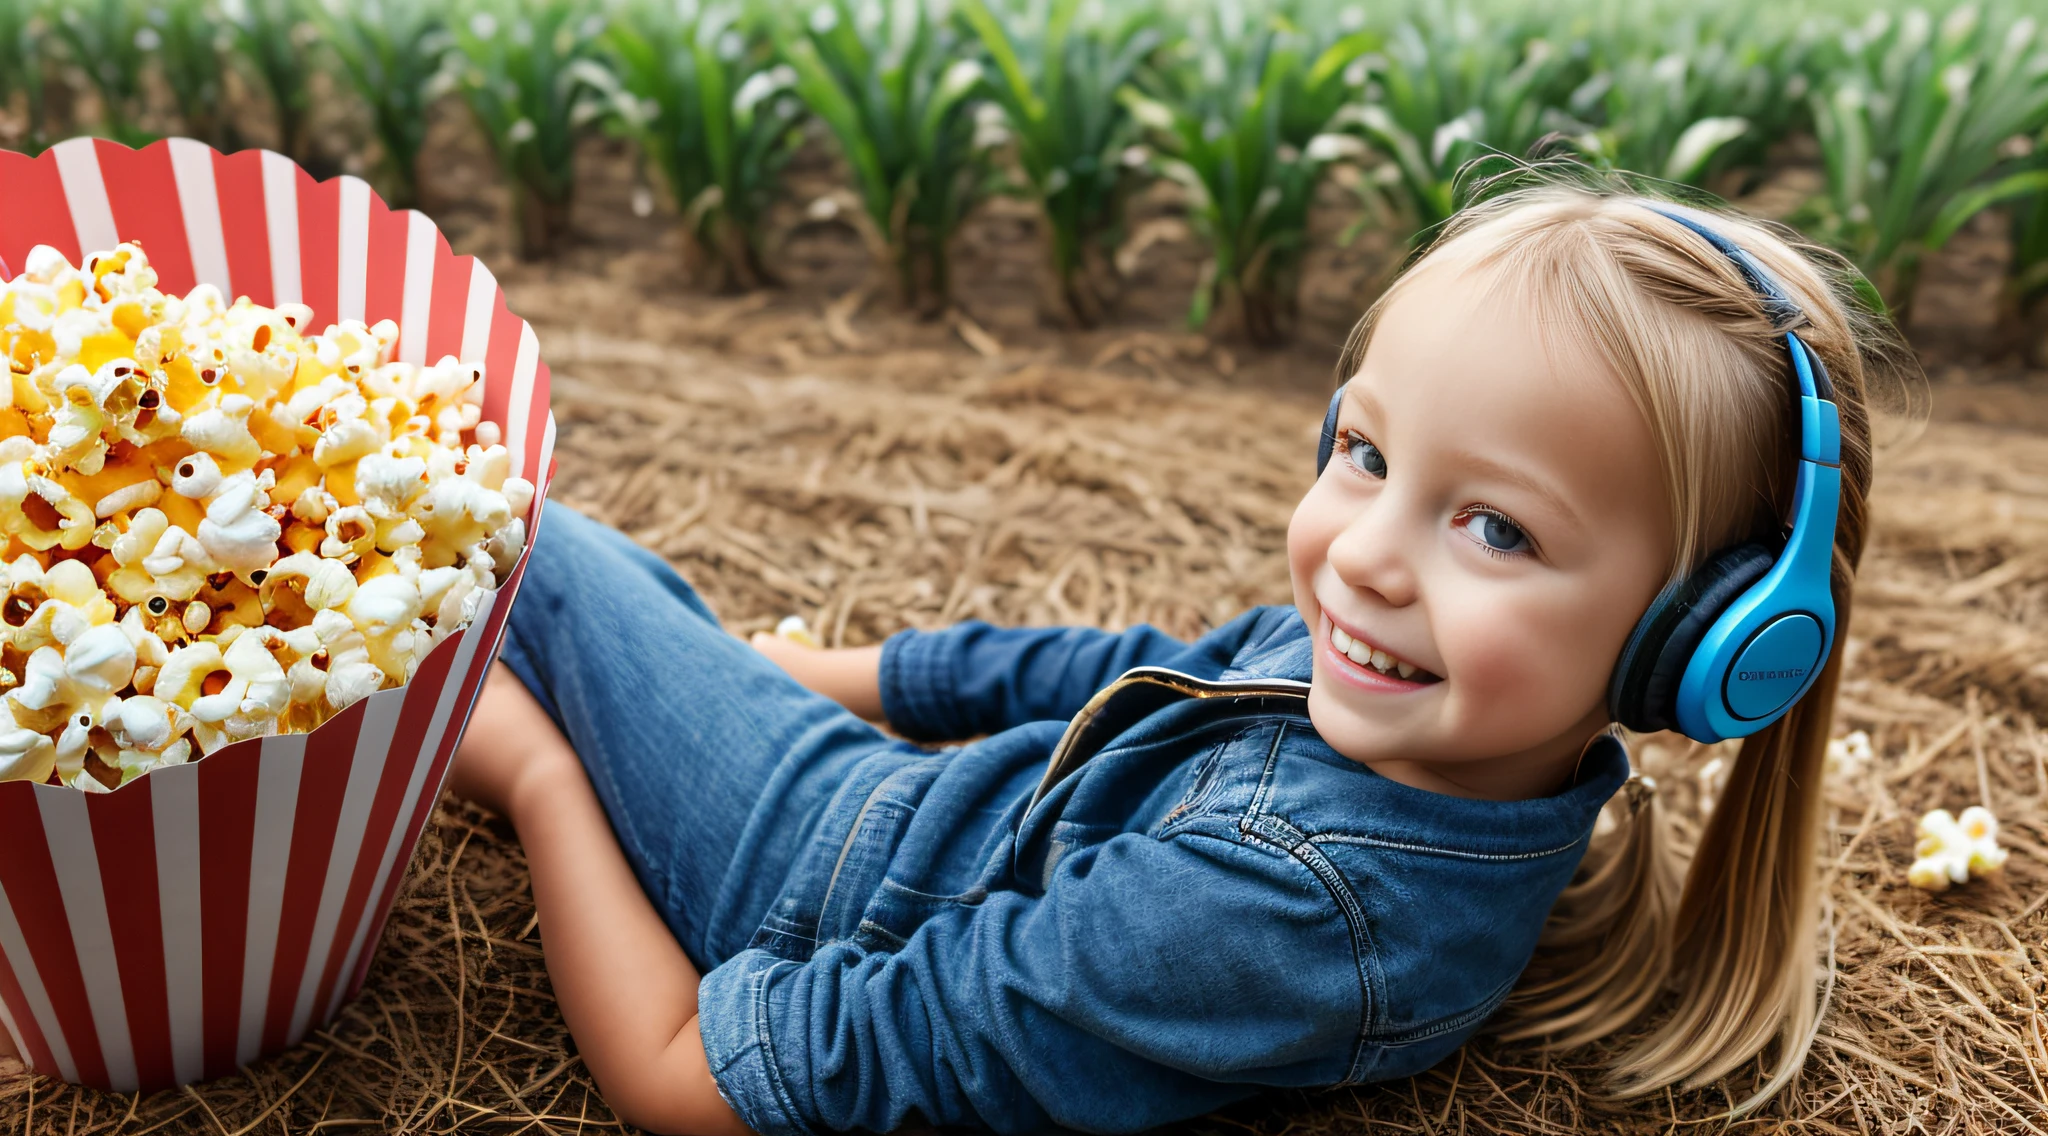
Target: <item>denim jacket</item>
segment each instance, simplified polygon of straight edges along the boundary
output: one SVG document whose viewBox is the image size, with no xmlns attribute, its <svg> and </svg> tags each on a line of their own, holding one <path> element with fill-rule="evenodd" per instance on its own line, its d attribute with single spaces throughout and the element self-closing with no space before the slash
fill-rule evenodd
<svg viewBox="0 0 2048 1136">
<path fill-rule="evenodd" d="M 796 873 L 752 943 L 705 975 L 698 1021 L 716 1084 L 745 1122 L 763 1135 L 932 1124 L 1124 1133 L 1203 1113 L 1271 1086 L 1331 1086 L 1409 1076 L 1450 1054 L 1504 1001 L 1530 957 L 1550 907 L 1578 865 L 1599 809 L 1627 777 L 1627 753 L 1607 735 L 1588 748 L 1573 786 L 1547 798 L 1505 802 L 1465 799 L 1408 788 L 1338 754 L 1317 735 L 1305 711 L 1313 641 L 1293 606 L 1256 607 L 1188 645 L 1146 625 L 1120 634 L 1085 628 L 1000 629 L 975 620 L 936 632 L 902 631 L 885 642 L 880 673 L 885 716 L 904 737 L 925 742 L 991 735 L 934 753 L 910 748 L 868 759 L 819 823 L 813 871 Z"/>
</svg>

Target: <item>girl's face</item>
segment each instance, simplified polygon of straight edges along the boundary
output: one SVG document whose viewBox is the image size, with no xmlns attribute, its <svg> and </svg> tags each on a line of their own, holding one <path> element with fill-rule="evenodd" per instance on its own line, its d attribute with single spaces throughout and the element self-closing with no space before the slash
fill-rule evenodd
<svg viewBox="0 0 2048 1136">
<path fill-rule="evenodd" d="M 1308 713 L 1320 735 L 1339 752 L 1405 784 L 1457 795 L 1509 799 L 1546 795 L 1562 786 L 1587 740 L 1609 721 L 1604 702 L 1609 677 L 1626 638 L 1667 577 L 1673 551 L 1657 453 L 1647 424 L 1617 378 L 1595 362 L 1551 361 L 1532 321 L 1511 298 L 1483 305 L 1476 285 L 1441 267 L 1421 270 L 1382 314 L 1359 372 L 1349 382 L 1330 462 L 1291 517 L 1287 547 L 1295 601 L 1316 647 Z"/>
</svg>

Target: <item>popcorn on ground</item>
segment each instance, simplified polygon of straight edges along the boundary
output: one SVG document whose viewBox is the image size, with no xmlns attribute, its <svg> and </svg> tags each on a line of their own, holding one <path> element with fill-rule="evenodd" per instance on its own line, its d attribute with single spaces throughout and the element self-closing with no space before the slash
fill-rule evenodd
<svg viewBox="0 0 2048 1136">
<path fill-rule="evenodd" d="M 57 781 L 91 792 L 111 789 L 158 766 L 183 762 L 244 738 L 310 730 L 367 694 L 406 683 L 431 648 L 466 623 L 519 559 L 534 486 L 514 476 L 494 423 L 481 421 L 483 367 L 447 357 L 427 368 L 393 360 L 397 324 L 348 320 L 310 335 L 311 308 L 228 303 L 210 284 L 166 297 L 140 248 L 126 243 L 74 266 L 49 246 L 37 246 L 19 277 L 0 285 L 0 352 L 10 364 L 0 402 L 0 780 Z"/>
</svg>

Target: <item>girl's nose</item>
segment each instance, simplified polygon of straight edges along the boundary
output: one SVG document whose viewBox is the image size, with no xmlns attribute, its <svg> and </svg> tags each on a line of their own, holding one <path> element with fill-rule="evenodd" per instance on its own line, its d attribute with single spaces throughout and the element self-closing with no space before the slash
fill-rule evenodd
<svg viewBox="0 0 2048 1136">
<path fill-rule="evenodd" d="M 1356 513 L 1330 543 L 1326 559 L 1342 581 L 1352 587 L 1377 593 L 1390 606 L 1403 607 L 1415 601 L 1417 575 L 1413 554 L 1427 537 L 1393 492 L 1384 491 Z"/>
</svg>

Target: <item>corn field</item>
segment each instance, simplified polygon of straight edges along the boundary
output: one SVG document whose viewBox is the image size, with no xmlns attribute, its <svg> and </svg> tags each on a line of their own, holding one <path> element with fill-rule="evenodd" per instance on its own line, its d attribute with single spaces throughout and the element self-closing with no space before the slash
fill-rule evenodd
<svg viewBox="0 0 2048 1136">
<path fill-rule="evenodd" d="M 1310 201 L 1319 180 L 1343 169 L 1371 224 L 1410 244 L 1456 207 L 1460 174 L 1543 142 L 1596 164 L 1725 197 L 1757 182 L 1782 144 L 1805 136 L 1819 145 L 1826 184 L 1788 219 L 1853 258 L 1896 316 L 1910 312 L 1921 261 L 1980 213 L 1993 210 L 2012 231 L 2003 323 L 2017 328 L 2048 294 L 2048 30 L 2022 6 L 1873 7 L 1828 0 L 1702 4 L 1671 0 L 1363 6 L 1331 0 L 367 0 L 0 0 L 0 101 L 10 113 L 2 143 L 33 152 L 68 134 L 92 133 L 135 145 L 176 133 L 229 149 L 265 144 L 320 172 L 362 171 L 394 206 L 416 204 L 427 109 L 442 97 L 465 101 L 513 193 L 520 254 L 544 258 L 565 237 L 576 143 L 593 132 L 631 138 L 680 219 L 693 278 L 728 291 L 776 281 L 761 227 L 785 161 L 813 133 L 837 148 L 851 185 L 840 217 L 860 233 L 889 294 L 924 315 L 948 305 L 948 240 L 975 202 L 999 193 L 1031 201 L 1043 219 L 1043 315 L 1070 326 L 1097 326 L 1114 307 L 1111 256 L 1130 194 L 1155 178 L 1178 182 L 1209 259 L 1186 309 L 1191 326 L 1269 344 L 1289 334 Z M 357 102 L 358 137 L 316 137 L 309 127 L 316 85 Z M 221 108 L 228 87 L 268 109 L 262 137 Z"/>
</svg>

